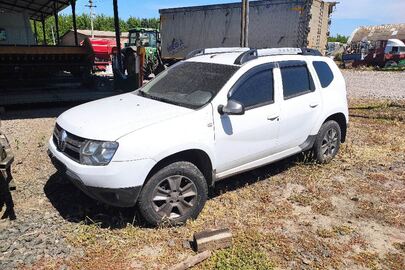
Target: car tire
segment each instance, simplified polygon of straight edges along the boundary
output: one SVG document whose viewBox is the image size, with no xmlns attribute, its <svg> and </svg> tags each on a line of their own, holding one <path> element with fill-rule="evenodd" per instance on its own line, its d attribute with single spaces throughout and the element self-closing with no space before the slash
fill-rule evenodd
<svg viewBox="0 0 405 270">
<path fill-rule="evenodd" d="M 139 211 L 146 222 L 153 226 L 164 225 L 177 225 L 185 223 L 189 219 L 196 219 L 204 206 L 208 196 L 208 186 L 205 177 L 195 165 L 189 162 L 180 161 L 182 162 L 175 162 L 162 168 L 152 175 L 145 184 L 138 199 Z"/>
<path fill-rule="evenodd" d="M 328 163 L 336 156 L 340 148 L 341 140 L 341 129 L 339 125 L 336 121 L 331 120 L 324 123 L 321 127 L 318 133 L 315 141 L 313 151 L 314 149 L 314 156 L 315 160 L 321 164 Z"/>
</svg>

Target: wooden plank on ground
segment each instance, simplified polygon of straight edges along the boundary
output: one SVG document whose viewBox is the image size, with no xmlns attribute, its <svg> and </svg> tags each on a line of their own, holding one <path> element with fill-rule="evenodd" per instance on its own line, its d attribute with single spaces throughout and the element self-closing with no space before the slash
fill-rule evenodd
<svg viewBox="0 0 405 270">
<path fill-rule="evenodd" d="M 208 251 L 205 251 L 196 255 L 187 258 L 187 259 L 180 263 L 169 269 L 171 270 L 185 270 L 198 264 L 205 260 L 211 256 L 211 251 L 207 250 Z"/>
<path fill-rule="evenodd" d="M 232 244 L 232 234 L 230 230 L 226 228 L 221 229 L 213 230 L 208 230 L 200 232 L 194 234 L 193 239 L 193 245 L 194 249 L 198 252 L 202 252 L 208 250 L 213 250 L 230 247 Z"/>
</svg>

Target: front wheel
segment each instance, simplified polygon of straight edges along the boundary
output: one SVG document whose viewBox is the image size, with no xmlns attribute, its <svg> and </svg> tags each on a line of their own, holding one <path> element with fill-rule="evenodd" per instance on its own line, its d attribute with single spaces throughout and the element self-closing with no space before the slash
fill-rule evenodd
<svg viewBox="0 0 405 270">
<path fill-rule="evenodd" d="M 156 226 L 165 222 L 175 225 L 184 223 L 189 219 L 195 219 L 203 208 L 207 199 L 208 189 L 207 183 L 201 171 L 193 164 L 189 162 L 174 162 L 156 172 L 147 182 L 144 186 L 139 197 L 139 210 L 144 219 L 151 225 Z"/>
<path fill-rule="evenodd" d="M 339 150 L 341 141 L 341 129 L 339 125 L 336 121 L 331 120 L 323 124 L 318 133 L 314 145 L 314 149 L 315 159 L 320 163 L 329 163 L 337 154 Z"/>
</svg>

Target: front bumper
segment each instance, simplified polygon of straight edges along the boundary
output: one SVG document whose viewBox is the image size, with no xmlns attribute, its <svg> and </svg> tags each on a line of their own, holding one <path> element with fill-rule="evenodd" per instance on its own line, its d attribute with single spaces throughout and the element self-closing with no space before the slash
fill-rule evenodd
<svg viewBox="0 0 405 270">
<path fill-rule="evenodd" d="M 87 195 L 92 198 L 107 204 L 119 207 L 131 207 L 135 205 L 140 192 L 142 188 L 142 186 L 131 187 L 127 188 L 105 188 L 86 186 L 80 178 L 75 173 L 71 171 L 48 150 L 48 154 L 53 164 L 57 170 L 67 176 L 73 184 Z"/>
<path fill-rule="evenodd" d="M 151 159 L 145 159 L 132 161 L 112 162 L 106 166 L 88 166 L 77 163 L 56 149 L 51 137 L 49 144 L 48 154 L 52 162 L 57 169 L 68 177 L 70 181 L 90 197 L 110 205 L 121 207 L 131 207 L 135 205 L 140 192 L 149 172 L 157 162 Z"/>
</svg>

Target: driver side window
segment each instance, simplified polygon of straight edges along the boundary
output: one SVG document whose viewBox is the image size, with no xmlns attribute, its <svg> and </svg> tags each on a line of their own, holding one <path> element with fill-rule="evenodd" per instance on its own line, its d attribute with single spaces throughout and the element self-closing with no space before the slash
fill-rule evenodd
<svg viewBox="0 0 405 270">
<path fill-rule="evenodd" d="M 274 85 L 273 74 L 272 69 L 264 69 L 257 72 L 250 76 L 246 79 L 242 79 L 241 83 L 237 87 L 232 93 L 229 99 L 237 101 L 244 105 L 246 110 L 255 108 L 270 104 L 274 102 Z"/>
</svg>

